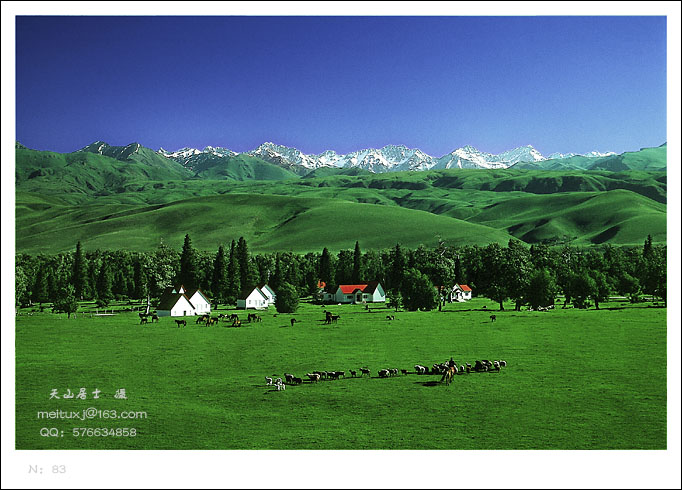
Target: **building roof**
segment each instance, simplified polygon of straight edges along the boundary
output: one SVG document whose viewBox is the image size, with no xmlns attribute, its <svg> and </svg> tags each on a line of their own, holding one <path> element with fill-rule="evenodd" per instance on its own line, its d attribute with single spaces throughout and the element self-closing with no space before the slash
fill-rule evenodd
<svg viewBox="0 0 682 490">
<path fill-rule="evenodd" d="M 244 300 L 246 300 L 254 291 L 258 291 L 258 292 L 263 298 L 267 300 L 268 298 L 261 290 L 259 287 L 253 287 L 249 288 L 243 289 L 237 299 Z"/>
<path fill-rule="evenodd" d="M 192 298 L 196 293 L 199 293 L 207 303 L 210 303 L 210 301 L 204 293 L 198 288 L 195 289 L 187 290 L 185 294 L 188 298 Z"/>
<path fill-rule="evenodd" d="M 171 310 L 177 303 L 180 299 L 184 297 L 192 308 L 194 308 L 188 297 L 184 294 L 180 293 L 174 293 L 171 291 L 164 291 L 163 295 L 161 296 L 157 310 Z"/>
<path fill-rule="evenodd" d="M 463 290 L 461 291 L 472 291 L 470 287 L 468 285 L 464 284 L 459 284 L 461 285 L 457 285 Z"/>
<path fill-rule="evenodd" d="M 339 286 L 344 294 L 349 294 L 353 293 L 358 290 L 362 291 L 362 292 L 370 294 L 374 292 L 379 285 L 379 281 L 372 281 L 367 283 L 365 282 L 356 284 L 348 285 L 339 285 Z"/>
</svg>

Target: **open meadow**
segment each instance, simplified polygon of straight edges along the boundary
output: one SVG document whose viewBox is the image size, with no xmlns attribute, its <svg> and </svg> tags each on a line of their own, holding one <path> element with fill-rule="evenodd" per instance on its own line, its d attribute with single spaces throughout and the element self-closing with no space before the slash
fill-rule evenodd
<svg viewBox="0 0 682 490">
<path fill-rule="evenodd" d="M 501 313 L 493 302 L 481 299 L 447 305 L 442 312 L 395 312 L 383 306 L 335 305 L 325 307 L 341 317 L 336 324 L 324 325 L 324 307 L 303 302 L 294 316 L 261 311 L 263 321 L 229 329 L 227 321 L 211 327 L 199 326 L 188 316 L 186 328 L 177 328 L 173 318 L 161 318 L 159 323 L 141 325 L 136 312 L 126 312 L 111 316 L 91 316 L 91 305 L 84 305 L 75 317 L 22 310 L 16 318 L 16 448 L 22 449 L 666 449 L 666 310 L 647 303 L 634 305 L 619 301 L 604 303 L 601 310 L 556 309 L 548 312 L 515 311 L 509 303 Z M 416 375 L 413 365 L 445 362 L 452 356 L 459 365 L 479 359 L 505 359 L 508 365 L 499 372 L 463 374 L 446 387 L 438 375 Z M 80 412 L 89 409 L 146 412 L 146 419 L 38 419 L 38 411 Z M 124 428 L 136 428 L 135 437 L 74 437 L 72 428 Z M 302 385 L 288 385 L 283 392 L 266 385 L 265 377 L 283 377 L 286 372 L 305 379 Z M 306 372 L 345 370 L 345 378 L 309 383 Z M 383 368 L 407 369 L 409 373 L 380 379 L 376 373 Z M 83 386 L 87 389 L 87 400 L 62 398 L 68 388 L 76 395 Z M 58 437 L 41 437 L 40 428 L 58 428 Z M 116 390 L 125 388 L 127 399 L 114 399 Z M 361 366 L 371 368 L 371 377 L 359 375 Z M 49 399 L 53 389 L 57 389 L 60 399 Z M 212 314 L 236 312 L 220 309 Z M 90 392 L 101 390 L 98 400 Z M 238 312 L 244 322 L 247 313 Z"/>
</svg>

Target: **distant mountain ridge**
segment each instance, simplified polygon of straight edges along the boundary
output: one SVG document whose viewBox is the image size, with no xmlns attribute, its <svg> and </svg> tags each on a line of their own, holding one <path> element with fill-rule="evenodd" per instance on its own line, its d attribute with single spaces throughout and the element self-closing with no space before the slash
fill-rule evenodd
<svg viewBox="0 0 682 490">
<path fill-rule="evenodd" d="M 520 163 L 534 163 L 561 158 L 580 156 L 586 158 L 599 158 L 616 155 L 614 152 L 593 151 L 583 155 L 573 153 L 544 156 L 530 144 L 497 154 L 483 152 L 469 145 L 457 149 L 440 157 L 433 157 L 418 149 L 409 148 L 403 145 L 387 145 L 379 149 L 369 148 L 341 155 L 330 149 L 319 154 L 306 154 L 299 150 L 267 141 L 254 150 L 238 153 L 226 148 L 208 146 L 202 150 L 191 148 L 185 148 L 172 152 L 160 148 L 158 153 L 179 163 L 189 169 L 193 170 L 209 157 L 233 157 L 237 155 L 248 155 L 281 167 L 300 175 L 321 168 L 356 168 L 375 173 L 436 170 L 456 168 L 491 169 L 504 169 Z"/>
</svg>

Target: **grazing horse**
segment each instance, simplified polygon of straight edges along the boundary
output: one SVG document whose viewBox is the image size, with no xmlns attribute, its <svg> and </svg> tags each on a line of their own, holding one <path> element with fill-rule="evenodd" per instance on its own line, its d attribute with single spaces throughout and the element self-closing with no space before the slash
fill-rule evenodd
<svg viewBox="0 0 682 490">
<path fill-rule="evenodd" d="M 456 372 L 454 367 L 455 366 L 451 367 L 445 372 L 441 381 L 445 380 L 446 384 L 446 386 L 449 386 Z"/>
<path fill-rule="evenodd" d="M 491 322 L 495 322 L 496 320 L 496 315 L 492 315 L 491 314 L 490 319 Z"/>
<path fill-rule="evenodd" d="M 187 321 L 183 319 L 184 320 L 177 320 L 176 318 L 175 323 L 176 323 L 178 328 L 181 326 L 184 327 L 186 327 Z"/>
</svg>

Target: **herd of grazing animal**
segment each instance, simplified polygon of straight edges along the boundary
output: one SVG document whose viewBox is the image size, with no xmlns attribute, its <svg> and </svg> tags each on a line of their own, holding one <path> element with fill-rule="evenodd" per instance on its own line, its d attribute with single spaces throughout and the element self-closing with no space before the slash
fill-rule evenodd
<svg viewBox="0 0 682 490">
<path fill-rule="evenodd" d="M 238 327 L 242 326 L 242 322 L 239 318 L 238 314 L 234 313 L 229 315 L 225 314 L 220 314 L 217 316 L 212 316 L 209 314 L 200 315 L 196 317 L 195 324 L 208 326 L 219 325 L 221 321 L 228 322 L 224 326 Z M 159 323 L 159 316 L 155 313 L 145 313 L 139 312 L 140 324 L 146 324 L 155 322 Z M 248 313 L 246 322 L 251 323 L 258 323 L 262 322 L 262 317 L 255 313 Z M 177 327 L 187 327 L 187 320 L 183 318 L 184 319 L 174 319 Z M 292 318 L 291 321 L 292 326 L 298 321 Z"/>
<path fill-rule="evenodd" d="M 443 363 L 434 363 L 431 368 L 417 363 L 414 367 L 414 372 L 419 375 L 441 375 L 441 381 L 446 380 L 449 385 L 451 380 L 456 375 L 487 372 L 500 372 L 502 367 L 506 367 L 507 363 L 503 360 L 476 360 L 473 367 L 471 363 L 465 363 L 458 366 L 455 362 L 450 368 L 450 361 Z M 315 383 L 325 380 L 337 380 L 341 377 L 345 377 L 345 371 L 314 371 L 305 374 L 308 383 Z M 406 369 L 388 368 L 384 368 L 377 371 L 377 378 L 387 378 L 397 376 L 399 372 L 403 375 L 411 374 Z M 289 373 L 285 373 L 283 384 L 298 385 L 303 384 L 303 380 Z M 367 367 L 359 368 L 359 377 L 357 370 L 348 370 L 352 378 L 362 377 L 366 375 L 371 378 L 371 370 Z M 280 388 L 275 381 L 273 385 L 273 377 L 265 376 L 266 386 L 275 386 L 279 392 Z"/>
</svg>

